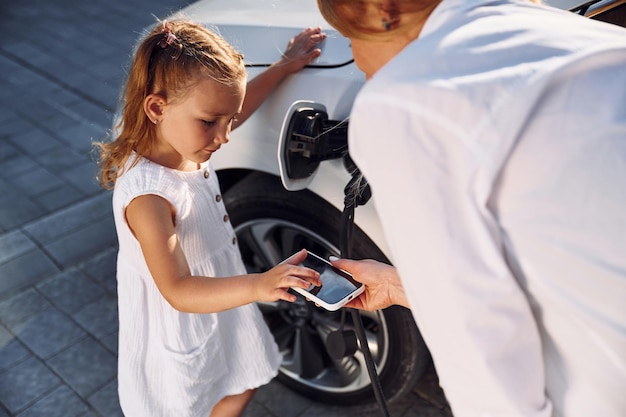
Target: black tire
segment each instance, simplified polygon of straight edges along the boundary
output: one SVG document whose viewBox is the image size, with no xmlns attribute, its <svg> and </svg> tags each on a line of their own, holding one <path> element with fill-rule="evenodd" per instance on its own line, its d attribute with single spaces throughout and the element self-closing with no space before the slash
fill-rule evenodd
<svg viewBox="0 0 626 417">
<path fill-rule="evenodd" d="M 337 209 L 309 191 L 286 192 L 277 177 L 254 173 L 235 185 L 225 193 L 224 200 L 237 235 L 244 262 L 250 273 L 265 271 L 302 248 L 306 248 L 323 257 L 338 254 L 341 214 Z M 325 338 L 329 332 L 338 329 L 342 312 L 328 312 L 299 297 L 297 302 L 258 303 L 284 357 L 278 378 L 284 385 L 314 400 L 339 405 L 376 404 L 363 356 L 360 351 L 339 361 L 332 360 L 325 347 Z M 378 312 L 363 312 L 362 317 L 371 351 L 374 358 L 386 397 L 390 402 L 411 391 L 425 372 L 430 362 L 430 355 L 408 309 L 395 306 Z M 376 245 L 359 229 L 355 227 L 351 244 L 352 259 L 368 258 L 388 262 Z M 353 328 L 350 314 L 345 314 L 346 329 Z"/>
</svg>

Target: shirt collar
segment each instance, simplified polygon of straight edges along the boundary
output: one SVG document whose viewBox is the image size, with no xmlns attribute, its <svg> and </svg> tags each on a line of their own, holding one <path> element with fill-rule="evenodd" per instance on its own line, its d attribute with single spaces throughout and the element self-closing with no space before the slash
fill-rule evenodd
<svg viewBox="0 0 626 417">
<path fill-rule="evenodd" d="M 421 38 L 426 36 L 435 31 L 449 20 L 450 16 L 460 14 L 462 10 L 469 10 L 476 7 L 476 6 L 488 3 L 493 3 L 493 0 L 443 0 L 435 9 L 428 18 L 419 36 Z"/>
</svg>

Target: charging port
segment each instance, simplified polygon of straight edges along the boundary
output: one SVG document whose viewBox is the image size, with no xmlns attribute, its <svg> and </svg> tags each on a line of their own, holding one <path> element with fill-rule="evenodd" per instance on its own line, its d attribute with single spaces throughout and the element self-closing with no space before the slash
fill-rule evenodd
<svg viewBox="0 0 626 417">
<path fill-rule="evenodd" d="M 314 107 L 304 105 L 295 108 L 287 126 L 285 137 L 286 143 L 283 149 L 283 159 L 285 163 L 287 176 L 291 179 L 302 179 L 310 177 L 318 167 L 321 161 L 342 158 L 348 153 L 347 134 L 348 122 L 344 121 L 329 120 L 326 111 Z"/>
</svg>

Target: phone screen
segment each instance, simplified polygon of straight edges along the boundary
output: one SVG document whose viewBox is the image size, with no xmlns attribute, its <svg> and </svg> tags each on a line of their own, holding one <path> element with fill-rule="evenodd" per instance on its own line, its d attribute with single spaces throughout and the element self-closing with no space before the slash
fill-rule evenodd
<svg viewBox="0 0 626 417">
<path fill-rule="evenodd" d="M 341 270 L 334 267 L 328 263 L 309 252 L 306 259 L 301 264 L 302 266 L 319 271 L 322 285 L 318 287 L 312 285 L 307 291 L 313 295 L 330 304 L 334 304 L 342 300 L 362 285 L 354 280 L 350 275 Z"/>
</svg>

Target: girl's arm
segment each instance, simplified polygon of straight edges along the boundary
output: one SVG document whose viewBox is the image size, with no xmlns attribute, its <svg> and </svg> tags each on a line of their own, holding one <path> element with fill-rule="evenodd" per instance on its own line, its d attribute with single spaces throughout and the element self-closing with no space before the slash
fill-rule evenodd
<svg viewBox="0 0 626 417">
<path fill-rule="evenodd" d="M 247 83 L 247 90 L 242 111 L 233 122 L 232 130 L 239 126 L 250 116 L 254 113 L 277 86 L 281 82 L 289 75 L 298 71 L 320 55 L 321 50 L 317 48 L 313 49 L 318 44 L 325 39 L 326 35 L 322 32 L 320 27 L 315 28 L 308 28 L 290 40 L 287 48 L 280 59 L 273 64 L 266 70 Z"/>
<path fill-rule="evenodd" d="M 151 274 L 159 290 L 165 299 L 176 309 L 183 312 L 204 313 L 218 312 L 257 301 L 273 302 L 281 299 L 293 302 L 297 298 L 286 291 L 290 287 L 308 288 L 311 284 L 320 285 L 319 273 L 310 269 L 297 266 L 306 256 L 306 251 L 301 251 L 287 262 L 279 265 L 264 273 L 244 275 L 222 278 L 192 276 L 188 264 L 177 237 L 174 225 L 174 210 L 167 201 L 157 195 L 146 195 L 135 198 L 126 208 L 126 217 L 130 227 L 141 246 L 143 254 Z"/>
</svg>

